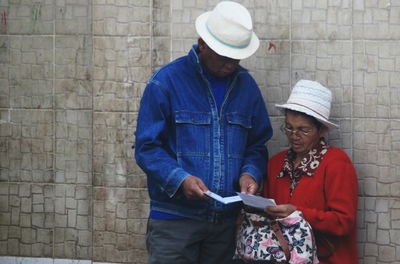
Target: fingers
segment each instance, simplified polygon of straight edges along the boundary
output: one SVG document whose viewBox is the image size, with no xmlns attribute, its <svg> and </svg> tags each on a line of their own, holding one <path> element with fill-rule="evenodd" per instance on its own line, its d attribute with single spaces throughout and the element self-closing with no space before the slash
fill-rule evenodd
<svg viewBox="0 0 400 264">
<path fill-rule="evenodd" d="M 282 217 L 281 214 L 282 216 L 282 211 L 278 208 L 276 207 L 278 206 L 269 206 L 265 208 L 264 211 L 273 218 L 278 218 Z"/>
<path fill-rule="evenodd" d="M 202 180 L 198 178 L 197 177 L 197 182 L 198 186 L 200 189 L 201 194 L 203 194 L 205 192 L 209 191 L 209 190 Z"/>
<path fill-rule="evenodd" d="M 239 183 L 241 192 L 244 193 L 250 194 L 254 194 L 256 193 L 258 189 L 258 185 L 251 175 L 247 174 L 243 174 L 240 178 Z"/>
<path fill-rule="evenodd" d="M 191 175 L 186 177 L 181 186 L 182 186 L 182 190 L 185 196 L 189 199 L 207 199 L 207 198 L 204 194 L 204 192 L 209 191 L 205 184 L 204 184 L 202 180 L 194 176 Z"/>
<path fill-rule="evenodd" d="M 270 212 L 271 213 L 278 214 L 276 213 L 281 213 L 283 211 L 283 207 L 282 205 L 279 205 L 275 206 L 268 206 L 266 207 L 266 211 Z"/>
<path fill-rule="evenodd" d="M 254 194 L 256 193 L 258 189 L 258 185 L 257 183 L 253 181 L 253 182 L 247 185 L 247 189 L 245 186 L 246 191 L 244 192 L 250 194 Z"/>
<path fill-rule="evenodd" d="M 264 210 L 266 213 L 274 217 L 278 218 L 282 218 L 286 217 L 291 214 L 297 209 L 294 205 L 290 204 L 282 204 L 284 205 L 270 206 L 266 207 Z"/>
</svg>

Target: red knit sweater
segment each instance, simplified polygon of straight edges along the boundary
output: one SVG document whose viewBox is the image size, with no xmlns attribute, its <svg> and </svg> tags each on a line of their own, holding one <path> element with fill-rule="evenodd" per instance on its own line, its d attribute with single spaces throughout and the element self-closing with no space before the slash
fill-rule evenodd
<svg viewBox="0 0 400 264">
<path fill-rule="evenodd" d="M 277 204 L 293 204 L 303 213 L 305 218 L 311 225 L 316 236 L 317 242 L 317 247 L 321 250 L 325 251 L 329 250 L 323 242 L 321 236 L 329 240 L 334 246 L 334 252 L 329 258 L 320 258 L 320 264 L 358 264 L 358 259 L 356 241 L 356 219 L 358 195 L 358 186 L 356 173 L 351 161 L 344 151 L 334 147 L 330 147 L 312 177 L 307 176 L 303 176 L 294 191 L 292 197 L 290 197 L 290 178 L 286 176 L 282 178 L 276 178 L 282 167 L 287 151 L 280 152 L 270 159 L 268 165 L 268 176 L 264 184 L 264 196 L 268 198 L 274 198 Z"/>
</svg>

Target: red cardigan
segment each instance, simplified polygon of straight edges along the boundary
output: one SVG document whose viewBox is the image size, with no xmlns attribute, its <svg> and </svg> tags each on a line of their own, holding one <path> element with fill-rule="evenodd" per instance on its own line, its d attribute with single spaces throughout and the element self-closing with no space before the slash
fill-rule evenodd
<svg viewBox="0 0 400 264">
<path fill-rule="evenodd" d="M 320 259 L 320 264 L 358 264 L 358 259 L 356 241 L 356 221 L 358 194 L 358 185 L 356 173 L 351 161 L 344 151 L 331 146 L 311 178 L 308 176 L 303 176 L 294 191 L 292 197 L 290 197 L 290 180 L 288 176 L 281 178 L 276 178 L 282 167 L 287 151 L 283 151 L 277 154 L 270 159 L 268 165 L 268 172 L 263 189 L 265 197 L 275 199 L 277 204 L 286 204 L 290 203 L 296 206 L 303 214 L 306 220 L 311 224 L 317 240 L 317 247 L 321 250 L 328 250 L 326 246 L 322 241 L 321 236 L 330 241 L 334 246 L 334 253 L 329 257 Z"/>
</svg>

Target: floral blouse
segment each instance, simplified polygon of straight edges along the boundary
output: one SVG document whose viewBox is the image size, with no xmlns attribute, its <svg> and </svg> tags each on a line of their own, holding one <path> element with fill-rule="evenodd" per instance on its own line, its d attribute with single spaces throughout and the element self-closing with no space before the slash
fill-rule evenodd
<svg viewBox="0 0 400 264">
<path fill-rule="evenodd" d="M 287 175 L 291 178 L 290 194 L 292 197 L 293 192 L 303 175 L 309 176 L 309 177 L 313 176 L 315 170 L 321 162 L 329 147 L 324 138 L 321 139 L 318 144 L 308 152 L 306 156 L 301 161 L 300 165 L 296 168 L 294 167 L 294 163 L 296 156 L 296 154 L 291 148 L 288 152 L 285 158 L 282 170 L 280 172 L 277 178 L 281 178 Z"/>
</svg>

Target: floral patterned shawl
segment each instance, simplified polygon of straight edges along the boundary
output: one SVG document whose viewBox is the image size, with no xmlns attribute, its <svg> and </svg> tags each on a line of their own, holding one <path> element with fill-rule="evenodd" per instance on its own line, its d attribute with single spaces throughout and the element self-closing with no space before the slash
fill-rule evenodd
<svg viewBox="0 0 400 264">
<path fill-rule="evenodd" d="M 309 177 L 313 176 L 315 170 L 321 162 L 329 147 L 324 138 L 321 138 L 318 144 L 311 149 L 301 161 L 301 162 L 297 168 L 294 168 L 294 163 L 296 156 L 296 154 L 291 148 L 288 152 L 285 158 L 284 163 L 282 169 L 277 177 L 281 178 L 287 175 L 291 178 L 290 195 L 292 196 L 294 190 L 303 175 L 309 176 Z"/>
</svg>

